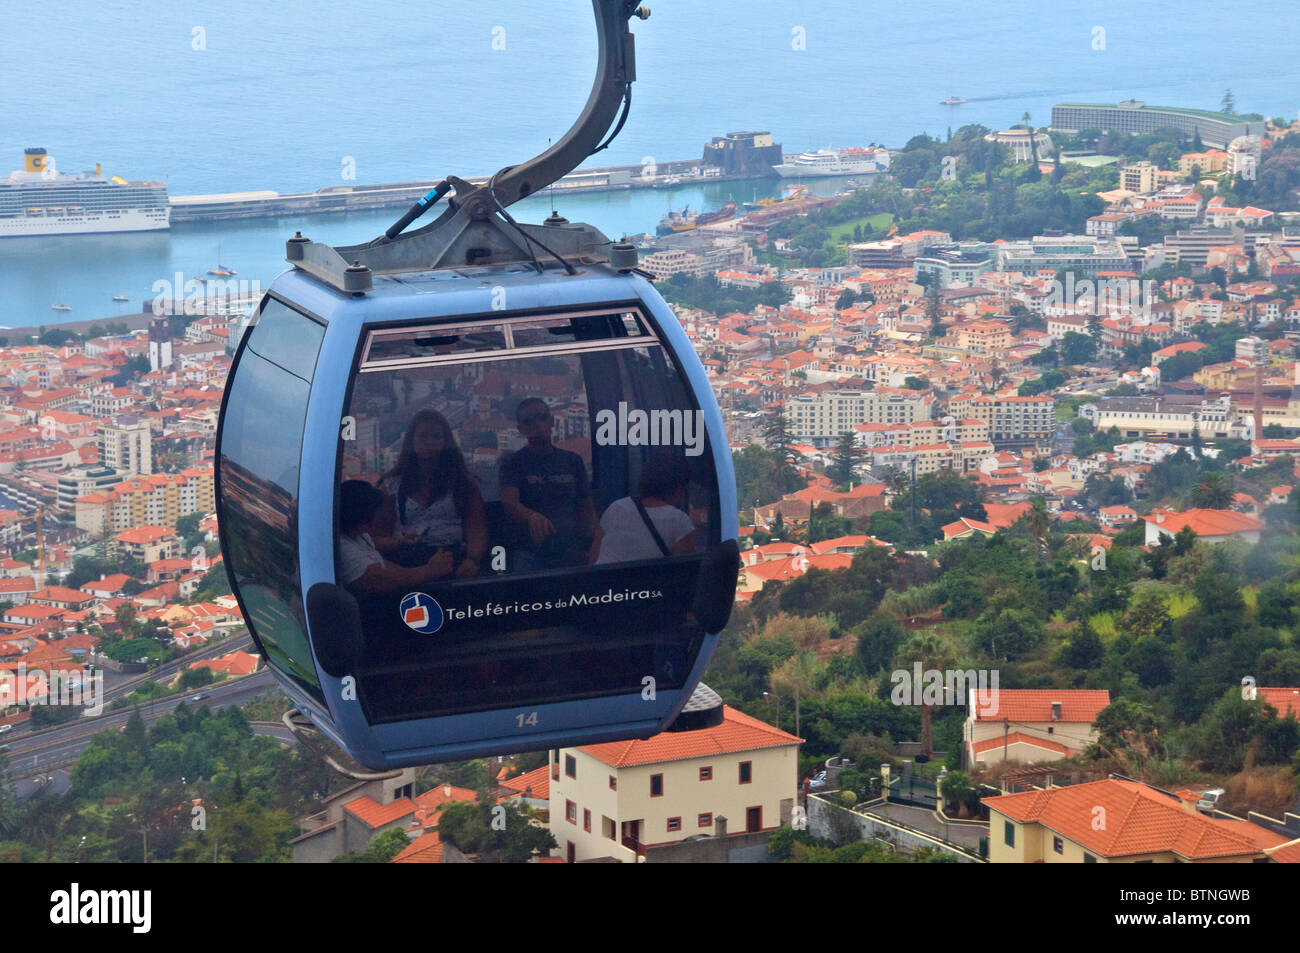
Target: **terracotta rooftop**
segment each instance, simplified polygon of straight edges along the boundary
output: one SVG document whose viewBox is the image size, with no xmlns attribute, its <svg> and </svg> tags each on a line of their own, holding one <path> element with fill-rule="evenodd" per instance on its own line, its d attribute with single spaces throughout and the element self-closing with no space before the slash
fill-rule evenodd
<svg viewBox="0 0 1300 953">
<path fill-rule="evenodd" d="M 1108 779 L 1089 783 L 986 798 L 982 801 L 992 810 L 1021 823 L 1038 823 L 1100 856 L 1115 857 L 1170 852 L 1192 861 L 1253 855 L 1286 843 L 1287 838 L 1247 822 L 1218 821 L 1185 809 L 1178 801 L 1137 782 Z M 1101 829 L 1093 829 L 1098 808 L 1105 811 L 1106 825 Z"/>
<path fill-rule="evenodd" d="M 977 706 L 976 717 L 978 721 L 1000 721 L 1006 718 L 1012 722 L 1052 722 L 1052 702 L 1061 702 L 1061 717 L 1056 721 L 1092 724 L 1100 712 L 1110 704 L 1109 690 L 1059 689 L 1000 689 L 997 693 L 997 713 L 984 715 Z"/>
<path fill-rule="evenodd" d="M 628 767 L 719 755 L 799 744 L 802 740 L 728 706 L 724 706 L 724 722 L 716 727 L 680 732 L 663 732 L 645 740 L 624 741 L 582 746 L 580 750 L 613 767 Z"/>
</svg>

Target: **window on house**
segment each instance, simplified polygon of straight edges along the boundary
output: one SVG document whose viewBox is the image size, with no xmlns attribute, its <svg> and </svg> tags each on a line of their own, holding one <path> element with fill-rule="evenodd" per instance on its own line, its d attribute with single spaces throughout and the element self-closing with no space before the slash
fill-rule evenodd
<svg viewBox="0 0 1300 953">
<path fill-rule="evenodd" d="M 570 800 L 566 800 L 566 819 L 568 822 L 576 824 L 577 820 L 577 808 L 576 803 Z"/>
<path fill-rule="evenodd" d="M 681 831 L 681 817 L 672 817 L 667 819 L 667 830 L 671 832 Z"/>
<path fill-rule="evenodd" d="M 608 779 L 609 785 L 609 790 L 617 790 L 617 780 L 615 776 L 611 775 Z"/>
<path fill-rule="evenodd" d="M 566 777 L 576 779 L 576 758 L 571 755 L 566 755 L 564 761 Z"/>
<path fill-rule="evenodd" d="M 650 793 L 652 797 L 658 797 L 663 795 L 663 774 L 653 774 L 650 779 Z"/>
<path fill-rule="evenodd" d="M 1008 822 L 1004 822 L 1004 841 L 1007 846 L 1015 847 L 1015 829 L 1012 822 L 1006 821 Z"/>
<path fill-rule="evenodd" d="M 713 817 L 711 813 L 700 813 L 697 818 L 697 826 L 701 828 L 708 828 L 713 826 Z"/>
<path fill-rule="evenodd" d="M 1083 863 L 1096 863 L 1096 856 L 1086 853 L 1085 852 L 1083 859 Z"/>
<path fill-rule="evenodd" d="M 590 810 L 584 808 L 583 815 L 583 830 L 590 833 L 592 829 L 591 824 L 592 815 Z"/>
<path fill-rule="evenodd" d="M 1063 854 L 1063 841 L 1061 837 L 1053 837 L 1053 851 L 1058 854 Z"/>
<path fill-rule="evenodd" d="M 712 770 L 711 766 L 708 766 L 699 768 L 699 781 L 710 781 L 712 778 Z"/>
<path fill-rule="evenodd" d="M 752 783 L 752 762 L 746 761 L 739 764 L 739 783 L 744 784 Z"/>
</svg>

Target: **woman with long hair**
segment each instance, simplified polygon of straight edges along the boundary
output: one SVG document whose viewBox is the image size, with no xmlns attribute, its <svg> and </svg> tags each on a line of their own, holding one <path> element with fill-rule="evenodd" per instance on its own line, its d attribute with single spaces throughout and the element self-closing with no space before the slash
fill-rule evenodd
<svg viewBox="0 0 1300 953">
<path fill-rule="evenodd" d="M 379 528 L 383 536 L 374 542 L 377 548 L 401 562 L 423 563 L 431 553 L 446 549 L 454 559 L 453 575 L 464 579 L 477 575 L 488 544 L 486 514 L 481 491 L 466 465 L 447 419 L 433 409 L 417 411 L 407 426 L 397 463 L 382 479 L 381 486 L 392 502 Z"/>
</svg>

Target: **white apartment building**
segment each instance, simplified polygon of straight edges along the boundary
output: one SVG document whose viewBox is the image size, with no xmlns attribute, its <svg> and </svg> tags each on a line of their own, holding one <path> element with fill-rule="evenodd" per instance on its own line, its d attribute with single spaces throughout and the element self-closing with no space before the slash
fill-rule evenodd
<svg viewBox="0 0 1300 953">
<path fill-rule="evenodd" d="M 971 416 L 986 422 L 989 427 L 989 439 L 995 442 L 1031 442 L 1048 438 L 1055 431 L 1055 399 L 1049 395 L 1025 396 L 1002 394 L 986 394 L 974 398 L 971 402 Z"/>
<path fill-rule="evenodd" d="M 635 863 L 648 848 L 679 842 L 695 835 L 724 836 L 774 830 L 792 819 L 798 783 L 798 738 L 729 707 L 724 707 L 722 725 L 690 731 L 665 732 L 646 740 L 618 741 L 550 752 L 549 827 L 563 857 L 570 862 L 607 858 Z"/>
<path fill-rule="evenodd" d="M 871 390 L 838 390 L 792 396 L 786 403 L 786 413 L 793 437 L 821 449 L 831 446 L 846 432 L 852 432 L 856 425 L 870 423 L 892 424 L 897 423 L 911 423 L 928 418 L 932 397 L 921 391 L 891 391 L 887 393 Z"/>
<path fill-rule="evenodd" d="M 101 427 L 98 440 L 100 460 L 103 465 L 120 472 L 134 476 L 151 475 L 151 431 L 148 422 L 140 421 L 131 424 Z"/>
</svg>

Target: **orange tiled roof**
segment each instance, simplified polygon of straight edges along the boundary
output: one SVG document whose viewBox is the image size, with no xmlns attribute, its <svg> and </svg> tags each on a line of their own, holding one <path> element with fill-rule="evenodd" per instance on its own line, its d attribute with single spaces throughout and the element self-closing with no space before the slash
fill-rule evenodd
<svg viewBox="0 0 1300 953">
<path fill-rule="evenodd" d="M 543 765 L 538 768 L 502 782 L 501 787 L 523 794 L 526 790 L 531 789 L 533 797 L 540 799 L 548 799 L 550 778 L 548 765 Z"/>
<path fill-rule="evenodd" d="M 1114 857 L 1170 852 L 1188 859 L 1209 859 L 1258 854 L 1265 848 L 1284 845 L 1286 839 L 1256 825 L 1213 820 L 1203 815 L 1185 810 L 1178 802 L 1140 783 L 1108 779 L 1082 784 L 982 799 L 990 809 L 1022 823 L 1039 823 L 1081 845 L 1085 849 L 1101 856 Z M 1097 807 L 1105 810 L 1106 826 L 1098 831 L 1093 825 Z"/>
<path fill-rule="evenodd" d="M 627 767 L 794 745 L 802 740 L 728 706 L 724 706 L 724 722 L 716 727 L 680 732 L 663 732 L 645 740 L 624 741 L 582 746 L 580 750 L 613 767 Z"/>
<path fill-rule="evenodd" d="M 367 794 L 344 805 L 344 809 L 349 811 L 370 827 L 377 828 L 393 822 L 414 813 L 417 805 L 408 798 L 397 799 L 386 805 L 380 804 Z"/>
<path fill-rule="evenodd" d="M 1258 687 L 1256 691 L 1256 700 L 1265 701 L 1277 710 L 1280 717 L 1286 718 L 1289 713 L 1294 712 L 1300 719 L 1300 688 L 1294 687 Z"/>
<path fill-rule="evenodd" d="M 412 842 L 392 859 L 389 863 L 442 863 L 443 847 L 436 831 L 430 831 L 423 834 Z"/>
<path fill-rule="evenodd" d="M 1109 690 L 1057 689 L 1000 689 L 997 694 L 997 710 L 995 714 L 983 715 L 977 711 L 977 721 L 1000 721 L 1006 718 L 1013 722 L 1051 722 L 1051 704 L 1058 701 L 1062 703 L 1060 722 L 1068 722 L 1092 724 L 1100 712 L 1110 704 Z"/>
<path fill-rule="evenodd" d="M 1215 536 L 1262 530 L 1264 526 L 1262 522 L 1248 515 L 1230 510 L 1206 509 L 1191 509 L 1181 513 L 1163 511 L 1142 517 L 1146 522 L 1158 526 L 1170 533 L 1176 533 L 1189 526 L 1197 536 Z M 1158 519 L 1158 515 L 1163 515 L 1163 521 Z"/>
<path fill-rule="evenodd" d="M 1011 732 L 1003 738 L 990 738 L 972 745 L 972 749 L 975 754 L 980 754 L 986 751 L 1002 748 L 1006 744 L 1014 744 L 1021 743 L 1056 752 L 1063 756 L 1067 756 L 1072 752 L 1068 747 L 1055 741 L 1032 736 L 1019 732 Z"/>
</svg>

